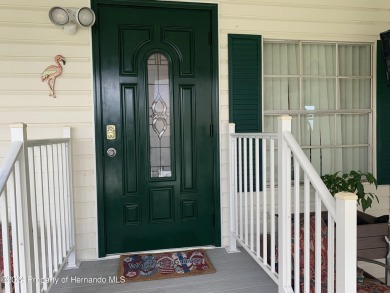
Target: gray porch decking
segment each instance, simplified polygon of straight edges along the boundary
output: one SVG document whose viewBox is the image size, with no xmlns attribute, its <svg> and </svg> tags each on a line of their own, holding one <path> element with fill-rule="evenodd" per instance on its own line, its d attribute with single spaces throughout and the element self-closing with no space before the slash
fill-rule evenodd
<svg viewBox="0 0 390 293">
<path fill-rule="evenodd" d="M 197 276 L 151 281 L 128 283 L 122 284 L 108 283 L 108 277 L 116 275 L 118 259 L 103 260 L 82 262 L 79 269 L 62 271 L 59 276 L 57 285 L 53 287 L 51 292 L 58 293 L 89 293 L 87 292 L 101 293 L 111 292 L 116 293 L 129 292 L 134 293 L 165 292 L 169 293 L 198 292 L 206 293 L 209 292 L 222 292 L 237 293 L 241 292 L 250 293 L 277 293 L 277 286 L 274 282 L 248 254 L 242 249 L 241 253 L 228 254 L 224 248 L 217 248 L 206 251 L 216 269 L 217 273 Z M 79 278 L 98 277 L 103 277 L 107 279 L 107 283 L 94 284 L 70 282 L 71 275 Z M 63 278 L 68 277 L 68 282 L 62 283 Z"/>
</svg>

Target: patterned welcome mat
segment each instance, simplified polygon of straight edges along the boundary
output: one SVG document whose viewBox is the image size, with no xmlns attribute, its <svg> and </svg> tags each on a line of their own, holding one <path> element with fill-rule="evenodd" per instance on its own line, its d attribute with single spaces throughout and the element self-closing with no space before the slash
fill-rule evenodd
<svg viewBox="0 0 390 293">
<path fill-rule="evenodd" d="M 215 273 L 215 269 L 204 250 L 193 250 L 189 251 L 169 252 L 168 253 L 148 254 L 122 255 L 119 260 L 118 277 L 119 281 L 125 279 L 125 282 L 142 281 L 191 276 L 195 275 Z"/>
</svg>

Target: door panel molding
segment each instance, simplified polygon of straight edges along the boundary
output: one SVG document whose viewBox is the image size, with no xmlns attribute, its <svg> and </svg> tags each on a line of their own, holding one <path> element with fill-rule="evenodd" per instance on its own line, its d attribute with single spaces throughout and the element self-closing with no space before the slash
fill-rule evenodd
<svg viewBox="0 0 390 293">
<path fill-rule="evenodd" d="M 195 34 L 193 28 L 178 27 L 174 28 L 170 27 L 165 27 L 167 28 L 162 28 L 162 41 L 171 46 L 176 52 L 179 57 L 179 68 L 180 76 L 185 77 L 193 77 L 193 69 L 195 65 L 195 59 L 190 57 L 190 60 L 185 59 L 181 52 L 193 52 L 195 50 L 194 46 L 195 42 Z M 194 56 L 190 53 L 187 55 Z M 189 43 L 189 45 L 186 44 Z"/>
<path fill-rule="evenodd" d="M 149 223 L 167 223 L 175 221 L 174 208 L 174 186 L 167 186 L 166 188 L 162 188 L 156 189 L 153 188 L 149 189 L 150 213 Z"/>
<path fill-rule="evenodd" d="M 196 192 L 196 181 L 197 167 L 196 160 L 194 160 L 193 154 L 196 153 L 196 139 L 195 141 L 196 133 L 195 125 L 196 109 L 194 96 L 195 94 L 195 85 L 179 85 L 180 91 L 180 115 L 181 145 L 181 149 L 184 150 L 181 160 L 182 168 L 182 192 Z"/>
<path fill-rule="evenodd" d="M 136 58 L 130 58 L 130 56 L 137 56 L 138 51 L 146 44 L 152 42 L 154 38 L 153 30 L 153 26 L 127 25 L 121 25 L 119 29 L 120 31 L 120 36 L 119 40 L 120 44 L 120 60 L 122 60 L 121 65 L 121 75 L 130 75 L 134 76 L 138 74 L 138 63 Z M 135 42 L 137 44 L 133 50 Z"/>
<path fill-rule="evenodd" d="M 122 117 L 123 133 L 127 133 L 126 138 L 123 142 L 124 144 L 124 148 L 126 151 L 124 155 L 126 161 L 130 160 L 134 162 L 133 164 L 128 164 L 126 169 L 124 170 L 125 174 L 125 178 L 127 178 L 126 183 L 125 189 L 128 194 L 139 194 L 139 180 L 138 182 L 139 164 L 138 160 L 139 156 L 139 151 L 137 139 L 138 120 L 136 117 L 136 108 L 138 107 L 138 103 L 136 102 L 137 90 L 137 84 L 121 84 L 121 94 L 122 112 L 123 110 Z M 131 116 L 126 114 L 131 111 L 134 114 Z"/>
</svg>

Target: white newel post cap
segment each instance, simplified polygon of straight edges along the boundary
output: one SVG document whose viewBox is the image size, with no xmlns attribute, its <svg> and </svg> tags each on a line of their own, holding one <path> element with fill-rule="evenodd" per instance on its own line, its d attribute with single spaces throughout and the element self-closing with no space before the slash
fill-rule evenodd
<svg viewBox="0 0 390 293">
<path fill-rule="evenodd" d="M 357 199 L 357 195 L 353 193 L 347 192 L 340 192 L 336 194 L 335 193 L 335 198 L 341 200 L 347 200 L 356 201 Z"/>
</svg>

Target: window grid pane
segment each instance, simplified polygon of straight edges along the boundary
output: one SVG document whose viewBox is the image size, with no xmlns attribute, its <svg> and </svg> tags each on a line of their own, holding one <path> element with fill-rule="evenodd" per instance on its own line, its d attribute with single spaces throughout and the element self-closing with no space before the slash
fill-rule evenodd
<svg viewBox="0 0 390 293">
<path fill-rule="evenodd" d="M 299 78 L 270 77 L 266 77 L 264 80 L 264 110 L 297 110 L 300 108 L 299 85 Z"/>
<path fill-rule="evenodd" d="M 319 76 L 336 77 L 336 44 L 317 44 L 303 44 L 302 47 L 303 74 L 306 76 Z"/>
<path fill-rule="evenodd" d="M 287 114 L 293 116 L 292 133 L 297 139 L 319 173 L 323 174 L 339 171 L 348 172 L 352 170 L 372 171 L 370 150 L 372 142 L 370 127 L 372 123 L 372 77 L 371 66 L 372 44 L 332 43 L 294 42 L 270 40 L 264 42 L 264 131 L 277 132 L 276 116 Z"/>
</svg>

